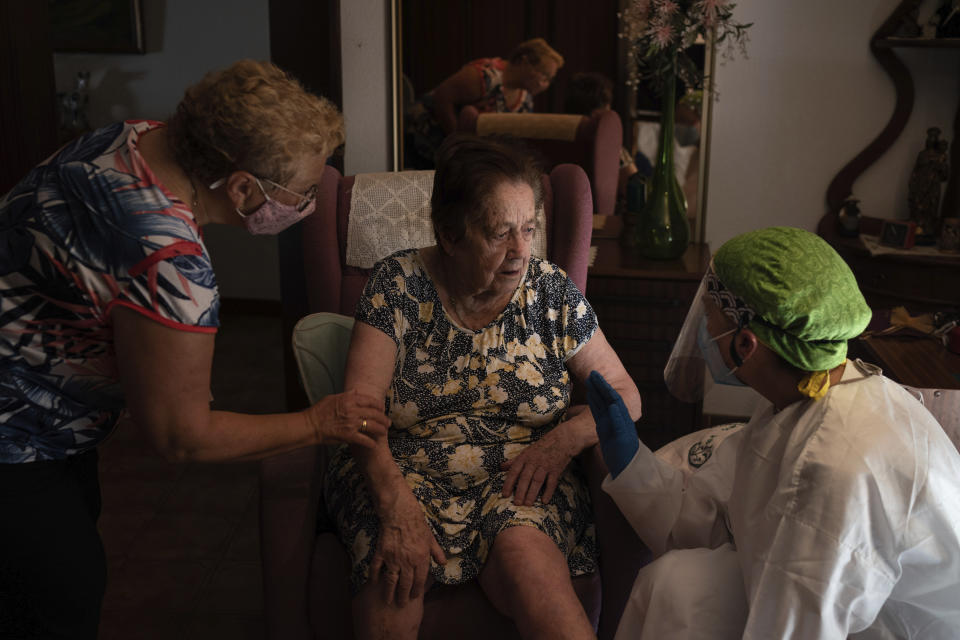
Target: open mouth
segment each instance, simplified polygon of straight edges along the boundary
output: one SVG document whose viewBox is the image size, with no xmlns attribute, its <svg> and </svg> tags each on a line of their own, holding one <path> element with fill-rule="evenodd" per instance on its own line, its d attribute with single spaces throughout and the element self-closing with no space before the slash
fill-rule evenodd
<svg viewBox="0 0 960 640">
<path fill-rule="evenodd" d="M 502 263 L 502 266 L 499 272 L 503 277 L 512 278 L 520 277 L 526 268 L 527 264 L 527 260 L 518 260 L 514 259 L 507 262 Z"/>
</svg>

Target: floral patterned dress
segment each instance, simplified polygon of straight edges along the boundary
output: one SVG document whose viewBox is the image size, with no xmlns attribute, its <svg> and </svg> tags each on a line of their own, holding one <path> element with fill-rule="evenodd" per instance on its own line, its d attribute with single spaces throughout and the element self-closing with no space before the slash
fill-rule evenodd
<svg viewBox="0 0 960 640">
<path fill-rule="evenodd" d="M 446 313 L 417 249 L 397 252 L 377 264 L 358 305 L 356 318 L 388 334 L 397 344 L 397 358 L 386 406 L 392 422 L 388 446 L 447 557 L 446 565 L 431 564 L 431 576 L 440 583 L 455 584 L 477 578 L 498 532 L 513 526 L 534 526 L 552 538 L 567 558 L 572 576 L 593 572 L 597 563 L 589 493 L 576 461 L 567 468 L 550 503 L 519 506 L 501 495 L 505 474 L 500 468 L 561 421 L 569 404 L 569 375 L 564 364 L 597 332 L 596 315 L 579 290 L 559 267 L 534 257 L 509 304 L 495 320 L 478 332 L 457 326 Z M 352 559 L 352 585 L 355 591 L 364 585 L 378 539 L 378 521 L 361 473 L 344 445 L 332 455 L 324 485 L 327 511 Z"/>
</svg>

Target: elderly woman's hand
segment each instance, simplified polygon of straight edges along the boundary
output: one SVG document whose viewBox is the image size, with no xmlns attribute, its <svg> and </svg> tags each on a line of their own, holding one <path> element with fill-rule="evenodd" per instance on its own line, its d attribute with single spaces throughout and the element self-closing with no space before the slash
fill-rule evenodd
<svg viewBox="0 0 960 640">
<path fill-rule="evenodd" d="M 418 501 L 411 491 L 404 485 L 398 493 L 395 501 L 388 507 L 380 505 L 380 531 L 378 547 L 372 559 L 370 569 L 370 580 L 378 582 L 385 602 L 402 607 L 411 599 L 417 599 L 423 592 L 429 570 L 431 555 L 438 564 L 446 564 L 446 557 L 428 525 Z"/>
<path fill-rule="evenodd" d="M 545 505 L 550 501 L 557 486 L 561 475 L 574 456 L 579 453 L 574 440 L 566 429 L 558 427 L 531 444 L 513 459 L 503 463 L 501 468 L 507 471 L 502 491 L 504 497 L 514 495 L 514 505 L 532 505 L 542 490 L 542 501 Z"/>
<path fill-rule="evenodd" d="M 355 389 L 342 393 L 328 396 L 304 411 L 306 418 L 313 428 L 318 444 L 346 443 L 369 448 L 375 446 L 377 439 L 386 436 L 390 421 L 384 413 L 384 401 L 360 393 Z"/>
</svg>

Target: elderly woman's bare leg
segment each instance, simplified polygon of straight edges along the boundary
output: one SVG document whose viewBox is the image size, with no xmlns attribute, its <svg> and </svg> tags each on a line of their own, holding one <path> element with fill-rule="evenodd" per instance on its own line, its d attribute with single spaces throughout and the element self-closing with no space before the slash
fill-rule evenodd
<svg viewBox="0 0 960 640">
<path fill-rule="evenodd" d="M 418 598 L 410 599 L 405 606 L 401 607 L 394 603 L 387 605 L 376 583 L 372 580 L 367 582 L 353 599 L 352 604 L 354 635 L 357 640 L 380 640 L 385 639 L 416 640 L 423 614 L 423 594 Z"/>
<path fill-rule="evenodd" d="M 566 559 L 552 539 L 534 527 L 517 526 L 502 531 L 497 537 L 486 564 L 479 577 L 480 586 L 497 609 L 513 619 L 523 638 L 566 639 L 595 638 L 595 634 L 572 585 Z"/>
</svg>

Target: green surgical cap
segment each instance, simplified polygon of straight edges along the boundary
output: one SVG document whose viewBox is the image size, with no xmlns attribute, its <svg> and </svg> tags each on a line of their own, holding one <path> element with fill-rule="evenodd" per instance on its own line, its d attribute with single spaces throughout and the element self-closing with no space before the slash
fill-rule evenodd
<svg viewBox="0 0 960 640">
<path fill-rule="evenodd" d="M 840 365 L 846 357 L 847 341 L 863 332 L 872 316 L 847 263 L 822 238 L 805 230 L 788 227 L 772 227 L 746 233 L 729 240 L 714 254 L 713 265 L 718 279 L 730 292 L 739 297 L 757 314 L 748 326 L 762 342 L 791 364 L 804 371 L 824 371 Z"/>
</svg>

